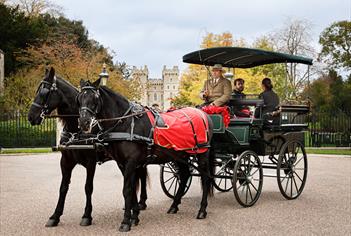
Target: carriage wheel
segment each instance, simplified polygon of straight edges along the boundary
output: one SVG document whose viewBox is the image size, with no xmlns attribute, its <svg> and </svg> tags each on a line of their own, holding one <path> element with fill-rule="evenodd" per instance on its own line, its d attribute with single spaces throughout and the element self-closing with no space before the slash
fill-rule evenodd
<svg viewBox="0 0 351 236">
<path fill-rule="evenodd" d="M 245 207 L 249 207 L 255 204 L 259 197 L 261 193 L 263 184 L 263 171 L 261 162 L 259 158 L 255 152 L 251 151 L 244 151 L 238 158 L 234 167 L 234 173 L 232 182 L 234 194 L 236 199 L 239 203 L 241 205 Z"/>
<path fill-rule="evenodd" d="M 216 189 L 221 192 L 227 192 L 231 190 L 232 188 L 231 177 L 232 179 L 233 173 L 234 162 L 233 160 L 229 160 L 229 161 L 225 163 L 223 161 L 219 162 L 222 164 L 215 166 L 215 176 L 217 176 L 214 180 L 213 184 Z"/>
<path fill-rule="evenodd" d="M 307 176 L 307 156 L 303 145 L 298 141 L 291 140 L 285 143 L 282 148 L 279 155 L 277 166 L 277 180 L 280 191 L 285 198 L 289 200 L 297 198 L 302 192 L 304 188 L 306 182 Z"/>
<path fill-rule="evenodd" d="M 174 198 L 178 190 L 180 185 L 179 170 L 177 164 L 173 162 L 170 162 L 165 164 L 161 165 L 160 172 L 160 181 L 162 189 L 166 195 L 170 198 Z M 189 189 L 192 181 L 192 177 L 191 175 L 188 179 L 183 195 L 184 196 Z"/>
</svg>

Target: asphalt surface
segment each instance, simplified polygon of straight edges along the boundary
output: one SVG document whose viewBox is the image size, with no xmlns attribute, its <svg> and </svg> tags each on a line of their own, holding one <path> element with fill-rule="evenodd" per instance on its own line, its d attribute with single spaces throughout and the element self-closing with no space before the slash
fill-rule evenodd
<svg viewBox="0 0 351 236">
<path fill-rule="evenodd" d="M 289 201 L 284 198 L 280 193 L 275 179 L 265 177 L 261 196 L 257 203 L 251 208 L 243 208 L 236 202 L 233 192 L 223 193 L 216 192 L 214 197 L 209 200 L 207 220 L 195 220 L 200 201 L 201 193 L 200 184 L 197 179 L 193 180 L 191 188 L 183 199 L 179 212 L 175 215 L 165 214 L 172 202 L 162 191 L 159 181 L 159 166 L 149 166 L 150 178 L 148 206 L 147 210 L 142 212 L 140 216 L 140 224 L 124 235 L 246 235 L 351 235 L 351 156 L 323 156 L 310 154 L 308 179 L 303 193 L 298 199 Z M 67 196 L 64 214 L 59 225 L 54 228 L 45 228 L 44 225 L 56 206 L 61 175 L 59 164 L 60 153 L 34 155 L 0 155 L 0 235 L 109 235 L 124 234 L 117 231 L 123 216 L 122 177 L 115 163 L 111 161 L 97 167 L 94 184 L 93 203 L 93 225 L 86 227 L 79 226 L 85 203 L 84 185 L 85 179 L 85 169 L 79 165 L 74 169 L 69 192 Z"/>
</svg>

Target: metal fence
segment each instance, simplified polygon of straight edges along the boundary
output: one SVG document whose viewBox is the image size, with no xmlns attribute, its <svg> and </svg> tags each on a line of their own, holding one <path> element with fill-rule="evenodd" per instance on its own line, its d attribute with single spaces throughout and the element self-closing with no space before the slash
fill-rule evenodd
<svg viewBox="0 0 351 236">
<path fill-rule="evenodd" d="M 45 119 L 41 125 L 33 126 L 28 122 L 26 113 L 12 112 L 4 114 L 0 114 L 0 147 L 5 148 L 45 147 L 50 147 L 56 145 L 56 119 Z"/>
<path fill-rule="evenodd" d="M 12 113 L 0 114 L 0 147 L 7 148 L 34 147 L 50 147 L 56 145 L 56 119 L 45 119 L 41 125 L 31 126 L 27 119 L 27 113 L 10 112 Z M 336 146 L 351 147 L 351 116 L 347 114 L 339 112 L 331 114 L 320 112 L 314 112 L 309 119 L 309 130 L 306 134 L 305 139 L 305 145 L 309 147 L 319 147 Z"/>
<path fill-rule="evenodd" d="M 345 113 L 341 112 L 336 112 L 333 114 L 322 112 L 313 112 L 310 118 L 309 131 L 306 138 L 306 146 L 317 147 L 326 147 L 330 146 L 343 147 L 351 147 L 351 118 L 350 114 Z"/>
</svg>

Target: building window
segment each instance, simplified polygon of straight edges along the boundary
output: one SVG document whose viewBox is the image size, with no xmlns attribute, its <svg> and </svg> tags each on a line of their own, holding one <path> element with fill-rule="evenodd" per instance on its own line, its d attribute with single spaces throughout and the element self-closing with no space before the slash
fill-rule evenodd
<svg viewBox="0 0 351 236">
<path fill-rule="evenodd" d="M 158 94 L 154 93 L 154 101 L 157 101 L 157 95 Z"/>
<path fill-rule="evenodd" d="M 171 91 L 170 96 L 171 100 L 173 96 L 172 92 Z"/>
<path fill-rule="evenodd" d="M 168 84 L 167 89 L 169 89 L 169 85 Z"/>
<path fill-rule="evenodd" d="M 170 82 L 172 82 L 172 78 L 170 78 Z"/>
<path fill-rule="evenodd" d="M 163 94 L 161 94 L 161 101 L 163 101 Z"/>
<path fill-rule="evenodd" d="M 175 89 L 175 86 L 173 86 L 173 89 Z"/>
</svg>

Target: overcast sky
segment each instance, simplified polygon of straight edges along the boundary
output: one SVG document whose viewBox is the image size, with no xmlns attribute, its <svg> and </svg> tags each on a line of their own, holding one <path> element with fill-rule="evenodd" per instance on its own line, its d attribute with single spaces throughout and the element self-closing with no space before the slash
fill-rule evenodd
<svg viewBox="0 0 351 236">
<path fill-rule="evenodd" d="M 318 37 L 321 31 L 335 21 L 344 20 L 351 20 L 351 0 L 247 0 L 243 1 L 225 0 L 208 1 L 204 0 L 182 0 L 178 1 L 156 0 L 141 1 L 133 0 L 124 1 L 108 0 L 91 1 L 83 0 L 56 0 L 55 3 L 63 7 L 65 16 L 75 20 L 82 20 L 89 32 L 89 36 L 117 53 L 115 60 L 124 61 L 128 64 L 138 66 L 148 65 L 151 77 L 161 77 L 161 72 L 163 65 L 170 67 L 177 65 L 183 70 L 186 66 L 182 61 L 182 56 L 187 53 L 198 49 L 203 36 L 208 32 L 216 33 L 229 32 L 233 34 L 234 39 L 243 38 L 250 44 L 257 38 L 282 27 L 287 18 L 302 19 L 307 20 L 313 24 L 311 31 L 314 39 L 313 45 L 318 45 Z"/>
</svg>

